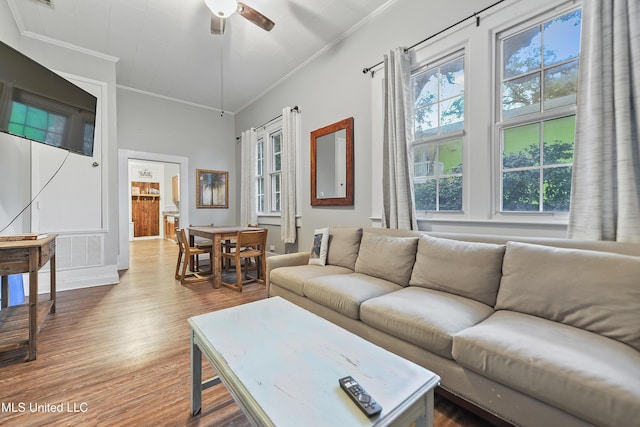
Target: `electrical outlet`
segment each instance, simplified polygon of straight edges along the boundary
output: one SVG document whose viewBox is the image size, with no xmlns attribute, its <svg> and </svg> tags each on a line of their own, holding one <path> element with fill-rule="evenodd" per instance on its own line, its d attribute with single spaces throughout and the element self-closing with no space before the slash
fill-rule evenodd
<svg viewBox="0 0 640 427">
<path fill-rule="evenodd" d="M 269 250 L 273 252 L 274 250 L 275 252 L 275 245 L 270 245 Z"/>
</svg>

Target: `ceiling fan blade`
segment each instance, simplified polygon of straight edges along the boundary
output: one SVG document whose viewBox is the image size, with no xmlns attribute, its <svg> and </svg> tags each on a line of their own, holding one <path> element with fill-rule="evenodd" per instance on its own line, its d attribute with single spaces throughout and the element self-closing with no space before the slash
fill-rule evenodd
<svg viewBox="0 0 640 427">
<path fill-rule="evenodd" d="M 275 26 L 274 22 L 261 13 L 247 5 L 241 2 L 238 2 L 238 13 L 245 18 L 256 25 L 265 30 L 269 31 Z"/>
<path fill-rule="evenodd" d="M 226 19 L 213 15 L 211 17 L 211 33 L 215 35 L 220 35 L 224 34 L 224 32 L 226 24 Z"/>
</svg>

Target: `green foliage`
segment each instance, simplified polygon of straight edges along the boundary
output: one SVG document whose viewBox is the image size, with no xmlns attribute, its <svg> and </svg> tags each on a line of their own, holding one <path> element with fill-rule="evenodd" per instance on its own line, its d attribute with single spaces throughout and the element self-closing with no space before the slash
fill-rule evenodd
<svg viewBox="0 0 640 427">
<path fill-rule="evenodd" d="M 513 171 L 509 171 L 510 168 L 515 168 L 532 158 L 540 158 L 540 149 L 537 144 L 533 144 L 516 153 L 505 153 L 503 157 L 503 211 L 540 211 L 540 169 Z M 568 165 L 543 169 L 543 211 L 569 211 L 572 167 Z M 555 141 L 550 144 L 545 144 L 544 151 L 544 165 L 551 165 L 569 162 L 573 159 L 573 142 Z"/>
</svg>

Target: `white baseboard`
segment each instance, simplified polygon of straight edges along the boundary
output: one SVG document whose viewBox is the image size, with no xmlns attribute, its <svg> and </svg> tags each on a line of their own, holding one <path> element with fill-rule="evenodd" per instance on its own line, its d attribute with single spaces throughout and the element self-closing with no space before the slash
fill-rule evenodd
<svg viewBox="0 0 640 427">
<path fill-rule="evenodd" d="M 116 264 L 105 266 L 79 269 L 61 270 L 56 271 L 56 286 L 57 292 L 68 290 L 120 283 Z M 43 271 L 39 273 L 38 282 L 38 293 L 50 293 L 50 276 L 49 271 Z M 24 274 L 25 296 L 29 295 L 28 274 Z"/>
</svg>

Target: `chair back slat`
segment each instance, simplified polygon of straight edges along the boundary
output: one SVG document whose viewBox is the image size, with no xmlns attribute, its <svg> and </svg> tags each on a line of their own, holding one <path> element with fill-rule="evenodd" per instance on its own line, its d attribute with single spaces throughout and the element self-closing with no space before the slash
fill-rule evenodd
<svg viewBox="0 0 640 427">
<path fill-rule="evenodd" d="M 184 229 L 179 229 L 175 231 L 176 239 L 177 242 L 179 246 L 180 250 L 184 251 L 185 247 L 185 238 L 186 240 Z"/>
<path fill-rule="evenodd" d="M 267 232 L 266 228 L 262 230 L 250 231 L 239 231 L 237 237 L 237 246 L 241 248 L 244 247 L 263 248 L 266 244 Z"/>
</svg>

